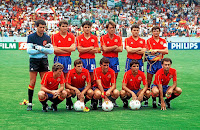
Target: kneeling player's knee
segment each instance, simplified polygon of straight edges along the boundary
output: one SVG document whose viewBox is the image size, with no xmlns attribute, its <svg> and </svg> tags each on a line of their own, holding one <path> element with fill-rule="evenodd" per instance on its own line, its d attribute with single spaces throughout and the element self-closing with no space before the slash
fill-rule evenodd
<svg viewBox="0 0 200 130">
<path fill-rule="evenodd" d="M 61 94 L 63 96 L 61 97 L 66 97 L 67 95 L 67 91 L 65 90 L 63 90 Z"/>
<path fill-rule="evenodd" d="M 39 100 L 44 99 L 46 95 L 44 91 L 40 91 L 39 90 L 38 95 Z"/>
<path fill-rule="evenodd" d="M 148 98 L 151 96 L 151 92 L 148 90 L 147 89 L 145 96 Z"/>
<path fill-rule="evenodd" d="M 94 95 L 94 91 L 91 89 L 90 88 L 87 92 L 87 94 L 90 98 L 91 97 Z"/>
<path fill-rule="evenodd" d="M 177 94 L 181 94 L 182 93 L 182 89 L 178 87 L 176 87 L 176 90 L 175 90 Z"/>
<path fill-rule="evenodd" d="M 122 98 L 126 96 L 126 94 L 125 90 L 121 90 L 120 93 L 120 97 Z"/>
<path fill-rule="evenodd" d="M 152 93 L 153 95 L 151 96 L 155 96 L 159 95 L 159 91 L 156 87 L 156 89 L 152 89 Z"/>
<path fill-rule="evenodd" d="M 120 90 L 115 89 L 113 92 L 114 97 L 117 98 L 118 98 L 120 94 L 119 91 Z"/>
<path fill-rule="evenodd" d="M 96 91 L 94 92 L 94 96 L 96 99 L 100 99 L 101 97 L 101 91 Z"/>
</svg>

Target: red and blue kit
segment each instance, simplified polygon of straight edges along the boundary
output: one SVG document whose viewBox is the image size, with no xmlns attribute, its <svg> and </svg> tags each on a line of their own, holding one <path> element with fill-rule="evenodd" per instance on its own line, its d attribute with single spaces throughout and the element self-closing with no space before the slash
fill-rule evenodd
<svg viewBox="0 0 200 130">
<path fill-rule="evenodd" d="M 53 46 L 62 47 L 69 47 L 73 44 L 75 43 L 75 38 L 73 34 L 71 33 L 67 33 L 67 35 L 64 39 L 63 35 L 62 37 L 59 31 L 57 34 L 53 35 L 52 35 L 51 39 Z M 71 52 L 64 54 L 59 54 L 55 53 L 56 56 L 70 56 L 71 54 Z"/>
<path fill-rule="evenodd" d="M 134 77 L 133 73 L 132 75 L 132 70 L 127 71 L 124 75 L 124 77 L 122 83 L 123 83 L 127 84 L 127 88 L 129 88 L 131 90 L 136 90 L 140 89 L 141 80 L 143 83 L 143 85 L 147 85 L 147 82 L 146 78 L 145 73 L 139 70 L 138 69 L 138 74 Z"/>
<path fill-rule="evenodd" d="M 85 47 L 89 47 L 93 46 L 95 49 L 95 47 L 99 47 L 98 44 L 98 38 L 94 35 L 91 34 L 90 38 L 88 39 L 85 38 L 84 34 L 80 34 L 82 35 L 78 36 L 76 40 L 77 40 L 77 46 Z M 95 58 L 95 54 L 89 53 L 85 52 L 87 53 L 80 53 L 79 56 L 80 58 L 87 59 Z"/>
<path fill-rule="evenodd" d="M 94 72 L 94 80 L 99 80 L 100 78 L 101 82 L 101 83 L 104 89 L 110 88 L 112 83 L 116 83 L 115 72 L 115 71 L 110 68 L 108 68 L 108 72 L 105 74 L 102 73 L 102 71 L 101 67 L 99 67 L 95 69 Z M 94 87 L 98 87 L 97 82 L 96 84 L 95 82 Z"/>
<path fill-rule="evenodd" d="M 161 39 L 160 37 L 158 42 L 155 41 L 153 37 L 152 37 L 148 39 L 147 42 L 147 49 L 150 49 L 148 50 L 153 49 L 163 49 L 167 48 L 168 45 L 167 44 L 166 40 L 162 38 Z"/>
<path fill-rule="evenodd" d="M 41 85 L 44 85 L 47 89 L 52 90 L 57 90 L 58 89 L 58 85 L 60 84 L 64 84 L 65 82 L 64 74 L 62 72 L 61 76 L 55 79 L 53 77 L 53 73 L 51 70 L 50 72 L 46 72 L 43 77 L 41 83 Z"/>
<path fill-rule="evenodd" d="M 66 81 L 68 83 L 74 87 L 78 88 L 82 88 L 85 87 L 85 82 L 89 83 L 90 82 L 91 82 L 90 74 L 88 70 L 84 68 L 82 68 L 82 72 L 79 74 L 77 74 L 75 68 L 69 71 L 67 76 Z"/>
</svg>

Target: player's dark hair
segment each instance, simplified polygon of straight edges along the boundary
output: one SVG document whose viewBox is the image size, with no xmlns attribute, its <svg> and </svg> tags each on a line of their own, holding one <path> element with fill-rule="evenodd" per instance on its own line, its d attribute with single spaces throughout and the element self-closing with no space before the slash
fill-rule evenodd
<svg viewBox="0 0 200 130">
<path fill-rule="evenodd" d="M 62 64 L 60 63 L 56 63 L 52 66 L 52 70 L 53 72 L 58 70 L 59 69 L 63 69 L 64 68 Z"/>
<path fill-rule="evenodd" d="M 67 20 L 61 20 L 59 23 L 59 27 L 63 24 L 67 24 L 68 26 L 68 24 Z"/>
<path fill-rule="evenodd" d="M 160 27 L 158 26 L 154 26 L 152 29 L 152 33 L 154 29 L 155 30 L 159 29 L 160 32 Z"/>
<path fill-rule="evenodd" d="M 134 59 L 130 62 L 130 67 L 134 64 L 138 64 L 139 66 L 139 64 L 138 60 Z"/>
<path fill-rule="evenodd" d="M 108 58 L 104 57 L 100 60 L 100 65 L 102 65 L 104 63 L 110 63 L 110 60 Z"/>
<path fill-rule="evenodd" d="M 40 19 L 38 20 L 37 20 L 35 24 L 37 28 L 39 25 L 39 24 L 46 25 L 46 22 L 44 20 Z"/>
<path fill-rule="evenodd" d="M 82 27 L 85 27 L 83 26 L 87 25 L 91 27 L 92 26 L 92 22 L 88 21 L 86 21 L 82 23 Z"/>
<path fill-rule="evenodd" d="M 139 30 L 139 25 L 135 24 L 133 26 L 132 24 L 131 30 L 131 32 L 133 28 L 138 28 Z"/>
<path fill-rule="evenodd" d="M 111 25 L 115 27 L 116 29 L 116 25 L 114 21 L 112 20 L 110 20 L 106 25 L 107 30 L 110 24 Z"/>
<path fill-rule="evenodd" d="M 164 58 L 163 60 L 162 58 L 161 64 L 165 63 L 164 62 L 164 61 L 169 62 L 172 64 L 172 60 L 169 58 Z"/>
<path fill-rule="evenodd" d="M 76 67 L 76 65 L 81 64 L 83 64 L 82 60 L 78 59 L 74 61 L 74 67 Z"/>
</svg>

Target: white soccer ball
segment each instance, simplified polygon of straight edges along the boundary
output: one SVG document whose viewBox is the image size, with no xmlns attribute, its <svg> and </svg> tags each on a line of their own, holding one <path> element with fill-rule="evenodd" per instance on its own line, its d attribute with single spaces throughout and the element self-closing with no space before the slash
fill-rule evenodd
<svg viewBox="0 0 200 130">
<path fill-rule="evenodd" d="M 136 110 L 140 109 L 141 105 L 140 101 L 138 100 L 131 100 L 129 104 L 130 109 L 135 110 Z"/>
<path fill-rule="evenodd" d="M 84 102 L 80 102 L 78 99 L 74 104 L 74 109 L 77 111 L 83 111 L 85 107 L 85 106 Z"/>
<path fill-rule="evenodd" d="M 104 101 L 102 105 L 102 109 L 105 111 L 112 111 L 112 110 L 114 106 L 112 102 L 110 101 Z"/>
</svg>

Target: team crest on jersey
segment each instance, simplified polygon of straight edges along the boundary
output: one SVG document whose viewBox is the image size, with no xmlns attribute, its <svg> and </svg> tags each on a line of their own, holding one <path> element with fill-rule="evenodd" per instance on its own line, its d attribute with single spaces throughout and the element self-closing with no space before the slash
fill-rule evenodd
<svg viewBox="0 0 200 130">
<path fill-rule="evenodd" d="M 173 78 L 172 74 L 171 76 L 170 74 L 169 78 Z"/>
<path fill-rule="evenodd" d="M 132 81 L 132 79 L 129 80 Z"/>
<path fill-rule="evenodd" d="M 140 76 L 139 75 L 138 80 L 142 80 L 142 77 Z"/>
<path fill-rule="evenodd" d="M 76 79 L 75 75 L 73 78 L 74 79 Z"/>
<path fill-rule="evenodd" d="M 45 39 L 43 42 L 43 46 L 44 46 L 48 43 L 47 42 Z"/>
<path fill-rule="evenodd" d="M 83 39 L 80 40 L 83 41 Z"/>
<path fill-rule="evenodd" d="M 84 75 L 83 74 L 82 79 L 85 79 L 87 77 Z"/>
<path fill-rule="evenodd" d="M 68 41 L 71 41 L 73 39 L 69 38 L 68 37 Z"/>
<path fill-rule="evenodd" d="M 62 80 L 60 79 L 59 77 L 57 80 L 58 82 Z"/>
<path fill-rule="evenodd" d="M 50 81 L 49 84 L 52 84 Z"/>
<path fill-rule="evenodd" d="M 130 43 L 133 44 L 133 42 Z"/>
<path fill-rule="evenodd" d="M 163 42 L 161 40 L 160 44 L 163 45 Z"/>
<path fill-rule="evenodd" d="M 109 44 L 109 41 L 107 41 L 107 44 Z"/>
<path fill-rule="evenodd" d="M 140 41 L 140 44 L 143 44 L 143 41 Z"/>
<path fill-rule="evenodd" d="M 59 43 L 61 43 L 60 39 L 58 42 Z"/>
<path fill-rule="evenodd" d="M 118 42 L 117 38 L 116 40 L 115 38 L 114 42 Z"/>
<path fill-rule="evenodd" d="M 94 42 L 96 40 L 92 39 L 91 38 L 91 42 Z"/>
<path fill-rule="evenodd" d="M 155 45 L 155 43 L 152 44 Z"/>
<path fill-rule="evenodd" d="M 111 78 L 111 75 L 110 74 L 106 77 Z"/>
<path fill-rule="evenodd" d="M 101 78 L 101 77 L 102 76 L 98 77 Z"/>
</svg>

